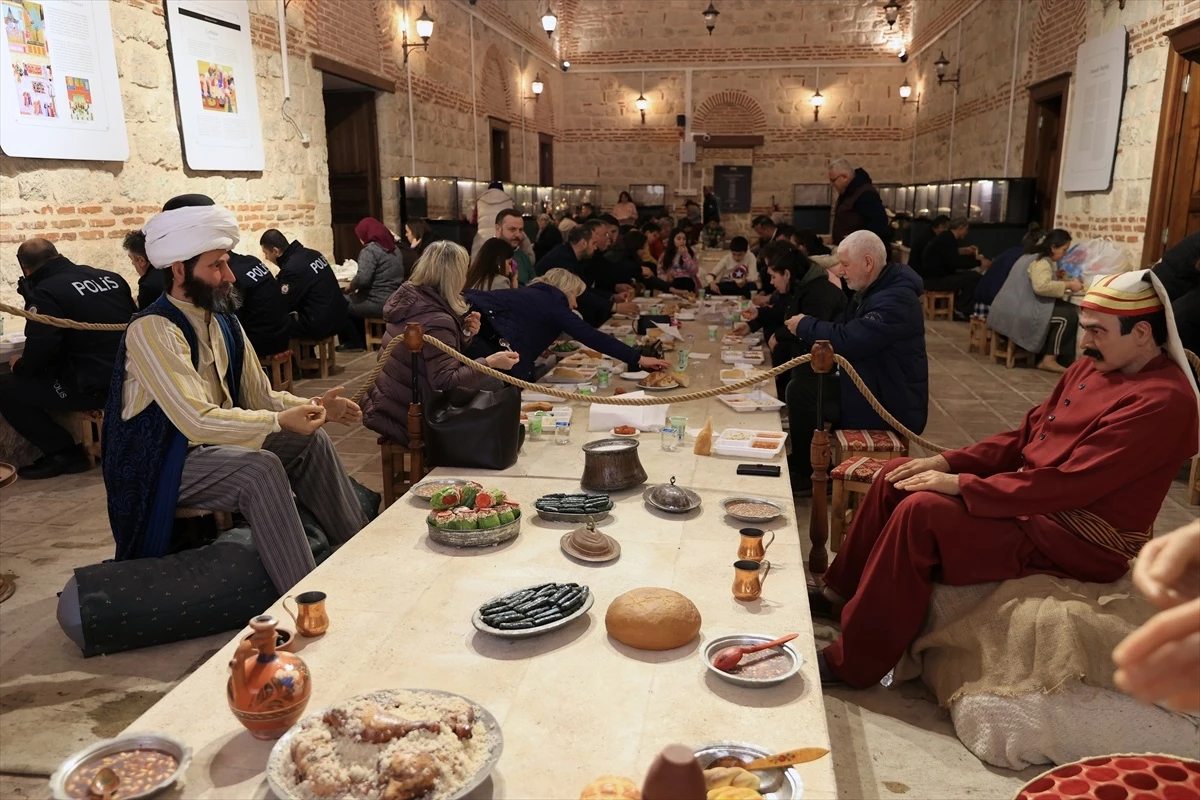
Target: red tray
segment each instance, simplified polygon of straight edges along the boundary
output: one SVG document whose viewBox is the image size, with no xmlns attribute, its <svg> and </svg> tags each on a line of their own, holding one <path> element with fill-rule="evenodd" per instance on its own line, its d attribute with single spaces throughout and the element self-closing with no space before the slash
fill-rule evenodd
<svg viewBox="0 0 1200 800">
<path fill-rule="evenodd" d="M 1112 755 L 1089 759 L 1059 766 L 1043 774 L 1024 786 L 1014 800 L 1200 800 L 1200 762 L 1159 755 Z"/>
</svg>

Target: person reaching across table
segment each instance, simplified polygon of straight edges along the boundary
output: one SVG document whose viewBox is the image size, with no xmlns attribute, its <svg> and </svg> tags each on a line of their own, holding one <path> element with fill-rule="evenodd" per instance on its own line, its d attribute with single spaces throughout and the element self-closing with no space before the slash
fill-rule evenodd
<svg viewBox="0 0 1200 800">
<path fill-rule="evenodd" d="M 1113 582 L 1126 573 L 1129 561 L 1150 541 L 1150 528 L 1181 464 L 1200 447 L 1200 393 L 1184 357 L 1165 290 L 1148 269 L 1101 278 L 1086 293 L 1081 308 L 1083 359 L 1069 367 L 1047 400 L 1027 413 L 1020 427 L 930 458 L 892 461 L 868 492 L 825 578 L 825 590 L 809 589 L 812 612 L 841 619 L 841 636 L 817 656 L 823 682 L 840 680 L 860 689 L 874 684 L 893 668 L 924 622 L 934 581 L 959 586 L 1045 573 L 1090 582 Z M 1131 645 L 1134 657 L 1144 651 Z M 1141 641 L 1154 644 L 1156 634 Z"/>
</svg>

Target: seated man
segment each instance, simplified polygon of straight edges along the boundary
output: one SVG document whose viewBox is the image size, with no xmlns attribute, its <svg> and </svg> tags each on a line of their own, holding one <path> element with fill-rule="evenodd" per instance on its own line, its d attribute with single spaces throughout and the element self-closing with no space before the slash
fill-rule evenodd
<svg viewBox="0 0 1200 800">
<path fill-rule="evenodd" d="M 1194 352 L 1200 353 L 1200 231 L 1188 236 L 1164 253 L 1160 262 L 1151 269 L 1161 281 L 1174 307 L 1175 319 L 1183 347 Z"/>
<path fill-rule="evenodd" d="M 29 480 L 44 479 L 88 470 L 89 462 L 73 436 L 50 417 L 52 411 L 103 409 L 109 388 L 121 332 L 75 330 L 29 321 L 25 327 L 26 340 L 23 354 L 10 358 L 11 374 L 0 375 L 0 415 L 22 436 L 42 451 L 43 456 L 17 471 L 21 478 Z M 58 253 L 53 243 L 38 237 L 21 243 L 16 254 L 23 273 L 18 290 L 26 300 L 26 310 L 60 318 L 92 323 L 126 324 L 135 310 L 130 288 L 124 278 L 115 273 L 75 264 Z"/>
<path fill-rule="evenodd" d="M 265 357 L 286 351 L 289 346 L 289 309 L 274 274 L 256 256 L 239 254 L 229 251 L 228 256 L 230 270 L 234 276 L 240 304 L 235 312 L 258 357 Z M 215 202 L 204 194 L 186 194 L 171 199 L 163 206 L 163 212 L 189 206 L 212 206 Z M 164 271 L 152 268 L 147 272 L 156 274 L 161 287 Z"/>
<path fill-rule="evenodd" d="M 316 566 L 292 494 L 313 513 L 334 545 L 348 541 L 366 522 L 344 469 L 322 425 L 327 421 L 351 423 L 362 418 L 358 405 L 340 396 L 340 386 L 311 401 L 271 390 L 235 315 L 236 291 L 226 252 L 239 241 L 234 215 L 220 206 L 193 206 L 160 213 L 146 224 L 147 252 L 152 265 L 163 271 L 168 292 L 131 322 L 119 349 L 105 416 L 103 467 L 117 560 L 161 556 L 169 550 L 175 508 L 179 505 L 240 512 L 249 520 L 256 548 L 276 588 L 283 593 Z"/>
<path fill-rule="evenodd" d="M 593 281 L 588 266 L 593 255 L 608 246 L 601 231 L 602 223 L 583 223 L 570 230 L 564 243 L 552 249 L 535 267 L 539 276 L 554 268 L 563 268 L 581 278 L 589 288 L 577 299 L 579 312 L 583 319 L 594 327 L 602 325 L 615 313 L 637 314 L 637 305 L 622 296 L 613 296 L 608 293 L 591 288 Z"/>
<path fill-rule="evenodd" d="M 319 252 L 302 246 L 298 240 L 289 242 L 278 229 L 267 229 L 260 238 L 260 245 L 266 259 L 279 267 L 278 282 L 292 318 L 288 328 L 291 338 L 321 339 L 335 335 L 344 325 L 348 312 L 347 302 L 329 263 Z"/>
<path fill-rule="evenodd" d="M 924 287 L 926 291 L 954 293 L 954 317 L 966 321 L 973 311 L 975 289 L 983 274 L 975 268 L 981 265 L 985 270 L 989 264 L 988 260 L 981 257 L 976 246 L 960 246 L 968 231 L 969 226 L 967 218 L 958 217 L 950 221 L 948 229 L 937 234 L 924 250 L 922 261 Z"/>
<path fill-rule="evenodd" d="M 136 303 L 139 310 L 144 309 L 164 293 L 164 286 L 161 272 L 151 267 L 145 253 L 145 235 L 140 229 L 128 233 L 124 238 L 122 244 L 132 266 L 139 277 L 137 287 Z"/>
<path fill-rule="evenodd" d="M 784 323 L 795 336 L 809 342 L 829 339 L 835 352 L 849 360 L 877 399 L 899 422 L 917 434 L 925 429 L 928 411 L 928 369 L 921 302 L 921 280 L 907 265 L 887 263 L 886 247 L 876 235 L 868 231 L 855 231 L 847 236 L 838 248 L 839 267 L 834 270 L 855 293 L 847 308 L 831 323 L 801 314 L 788 318 Z M 808 441 L 812 431 L 827 421 L 835 428 L 856 429 L 884 429 L 888 427 L 843 371 L 839 380 L 823 379 L 824 419 L 818 421 L 816 406 L 817 381 L 792 381 L 787 388 L 790 425 Z M 793 491 L 802 494 L 811 488 L 808 449 L 800 446 L 790 457 Z"/>
<path fill-rule="evenodd" d="M 1150 536 L 1150 528 L 1181 464 L 1196 451 L 1200 440 L 1197 388 L 1183 355 L 1165 291 L 1147 269 L 1101 278 L 1086 294 L 1081 307 L 1082 359 L 1069 367 L 1048 399 L 1028 413 L 1019 429 L 997 434 L 970 446 L 929 458 L 892 462 L 886 476 L 873 484 L 824 579 L 825 591 L 809 590 L 813 613 L 841 619 L 841 637 L 817 656 L 823 682 L 840 680 L 858 689 L 877 683 L 895 664 L 922 627 L 934 581 L 959 586 L 1045 573 L 1090 582 L 1112 582 L 1121 577 Z"/>
</svg>

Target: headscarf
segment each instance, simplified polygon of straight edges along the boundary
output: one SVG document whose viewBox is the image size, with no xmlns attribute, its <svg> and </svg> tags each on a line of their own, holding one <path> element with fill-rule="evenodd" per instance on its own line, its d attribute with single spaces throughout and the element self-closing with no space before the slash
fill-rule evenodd
<svg viewBox="0 0 1200 800">
<path fill-rule="evenodd" d="M 397 246 L 396 240 L 391 232 L 383 223 L 372 217 L 365 217 L 355 226 L 355 234 L 364 244 L 374 242 L 387 252 L 394 252 Z"/>
<path fill-rule="evenodd" d="M 147 258 L 156 269 L 167 269 L 174 263 L 188 260 L 205 252 L 216 250 L 229 250 L 239 242 L 238 223 L 233 213 L 218 205 L 204 206 L 189 206 L 162 212 L 152 218 L 143 229 L 146 239 L 145 248 Z"/>
</svg>

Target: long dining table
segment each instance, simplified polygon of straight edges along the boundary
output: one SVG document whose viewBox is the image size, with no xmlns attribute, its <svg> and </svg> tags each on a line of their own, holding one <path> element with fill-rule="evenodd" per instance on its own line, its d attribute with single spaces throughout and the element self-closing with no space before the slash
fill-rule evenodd
<svg viewBox="0 0 1200 800">
<path fill-rule="evenodd" d="M 682 516 L 654 510 L 641 498 L 646 485 L 613 494 L 614 510 L 598 527 L 621 543 L 620 559 L 598 566 L 572 560 L 560 550 L 560 537 L 577 525 L 542 521 L 534 512 L 534 500 L 550 492 L 579 492 L 586 442 L 610 436 L 606 431 L 588 432 L 589 405 L 574 401 L 570 443 L 556 444 L 552 435 L 526 440 L 516 465 L 500 472 L 437 468 L 430 476 L 472 477 L 520 502 L 523 512 L 520 536 L 497 547 L 464 550 L 433 543 L 427 534 L 428 503 L 409 492 L 395 502 L 291 591 L 325 591 L 331 627 L 320 638 L 300 639 L 297 649 L 313 675 L 310 714 L 367 691 L 391 688 L 427 688 L 460 693 L 489 710 L 503 730 L 503 752 L 489 779 L 470 793 L 473 798 L 575 798 L 592 780 L 605 775 L 627 775 L 639 783 L 657 754 L 672 742 L 697 747 L 720 740 L 753 743 L 773 753 L 804 747 L 831 747 L 815 656 L 798 527 L 784 456 L 777 456 L 781 477 L 738 476 L 736 468 L 745 458 L 694 455 L 690 436 L 677 452 L 664 451 L 658 433 L 641 433 L 639 455 L 651 485 L 675 481 L 701 497 L 701 507 Z M 187 798 L 251 798 L 270 796 L 264 770 L 273 742 L 253 739 L 226 707 L 226 685 L 231 657 L 246 628 L 132 724 L 126 732 L 163 731 L 179 737 L 195 751 L 184 786 L 171 791 Z M 473 629 L 471 615 L 487 599 L 520 587 L 552 581 L 588 584 L 596 600 L 589 613 L 564 628 L 528 640 L 500 639 Z M 703 619 L 699 637 L 684 647 L 656 652 L 631 649 L 607 635 L 604 614 L 613 598 L 636 587 L 664 587 L 681 593 L 695 603 Z M 772 688 L 745 688 L 724 682 L 701 661 L 704 642 L 733 633 L 800 634 L 792 644 L 804 659 L 799 674 Z M 709 341 L 705 322 L 683 322 L 682 333 L 694 335 L 693 352 L 709 358 L 689 360 L 690 387 L 661 393 L 671 415 L 683 415 L 694 430 L 711 418 L 716 432 L 731 427 L 780 431 L 780 415 L 774 411 L 737 413 L 714 397 L 685 403 L 669 402 L 684 392 L 719 385 L 721 342 Z M 759 526 L 778 535 L 765 556 L 773 565 L 758 601 L 735 601 L 731 591 L 741 523 L 724 514 L 719 502 L 734 494 L 769 498 L 785 508 L 783 517 Z M 837 795 L 831 755 L 795 767 L 805 798 L 832 798 Z M 292 627 L 278 602 L 266 611 Z M 602 394 L 633 385 L 617 376 Z"/>
</svg>

